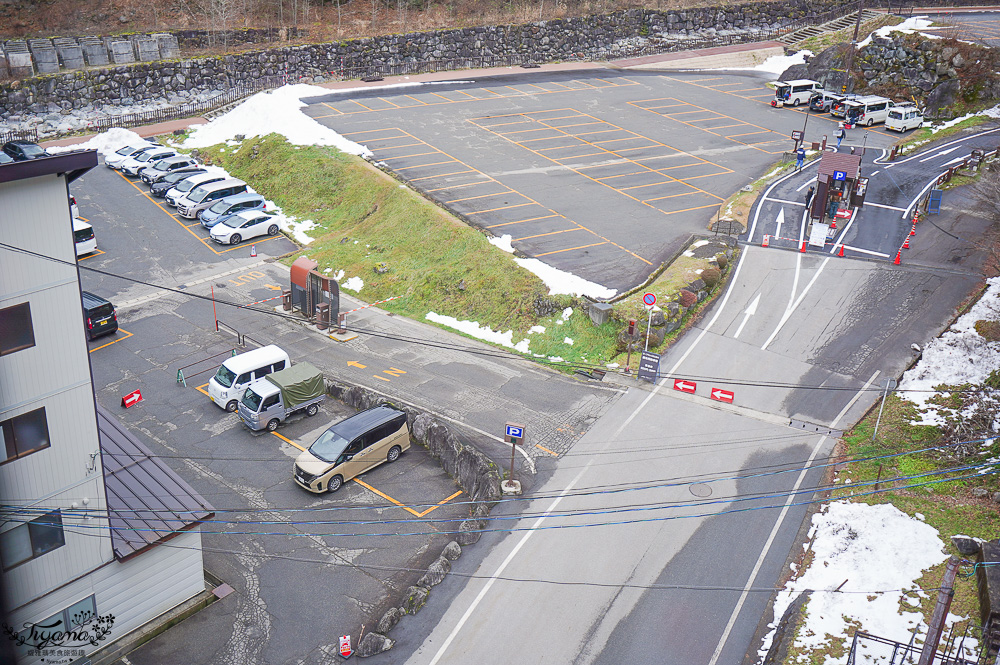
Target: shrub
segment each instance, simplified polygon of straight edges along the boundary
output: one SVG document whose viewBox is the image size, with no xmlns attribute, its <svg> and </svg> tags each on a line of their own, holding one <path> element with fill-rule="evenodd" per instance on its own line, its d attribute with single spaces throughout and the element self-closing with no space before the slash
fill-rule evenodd
<svg viewBox="0 0 1000 665">
<path fill-rule="evenodd" d="M 710 267 L 702 271 L 700 277 L 708 289 L 713 289 L 719 282 L 721 278 L 721 272 L 718 268 Z"/>
<path fill-rule="evenodd" d="M 694 305 L 697 301 L 697 296 L 693 293 L 685 289 L 682 289 L 679 294 L 679 301 L 681 306 L 685 308 L 689 308 Z"/>
<path fill-rule="evenodd" d="M 976 322 L 974 327 L 977 333 L 988 342 L 993 342 L 1000 341 L 1000 321 L 980 320 Z"/>
<path fill-rule="evenodd" d="M 716 254 L 716 260 L 720 270 L 725 270 L 728 264 L 728 258 L 724 253 Z"/>
</svg>

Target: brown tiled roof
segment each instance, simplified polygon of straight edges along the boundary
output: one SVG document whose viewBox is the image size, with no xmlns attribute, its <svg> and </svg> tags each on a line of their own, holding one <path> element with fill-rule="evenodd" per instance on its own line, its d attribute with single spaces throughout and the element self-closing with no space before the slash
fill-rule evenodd
<svg viewBox="0 0 1000 665">
<path fill-rule="evenodd" d="M 848 179 L 856 179 L 858 175 L 861 159 L 861 155 L 854 155 L 847 153 L 841 153 L 827 152 L 822 155 L 819 167 L 819 176 L 832 176 L 835 171 L 841 171 L 845 172 Z"/>
<path fill-rule="evenodd" d="M 107 410 L 98 405 L 97 410 L 99 436 L 113 550 L 116 558 L 123 560 L 193 527 L 203 520 L 214 516 L 214 509 L 190 486 L 140 442 Z"/>
</svg>

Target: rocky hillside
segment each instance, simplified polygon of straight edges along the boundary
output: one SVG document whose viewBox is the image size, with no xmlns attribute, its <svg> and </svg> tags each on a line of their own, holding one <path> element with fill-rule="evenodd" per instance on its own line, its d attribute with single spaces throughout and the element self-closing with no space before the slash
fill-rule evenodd
<svg viewBox="0 0 1000 665">
<path fill-rule="evenodd" d="M 856 54 L 852 75 L 852 91 L 865 94 L 878 94 L 898 100 L 912 100 L 925 107 L 928 117 L 952 117 L 1000 100 L 1000 50 L 953 39 L 926 39 L 918 34 L 908 35 L 893 33 L 892 37 L 875 39 Z M 782 78 L 810 78 L 821 82 L 829 89 L 840 89 L 844 82 L 844 71 L 847 63 L 847 44 L 832 47 L 809 59 L 808 64 L 795 66 L 783 73 Z"/>
</svg>

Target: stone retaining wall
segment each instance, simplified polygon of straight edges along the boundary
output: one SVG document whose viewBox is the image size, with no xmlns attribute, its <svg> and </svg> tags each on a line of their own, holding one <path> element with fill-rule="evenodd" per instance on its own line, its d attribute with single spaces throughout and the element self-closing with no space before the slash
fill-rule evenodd
<svg viewBox="0 0 1000 665">
<path fill-rule="evenodd" d="M 522 57 L 537 62 L 608 56 L 618 44 L 657 39 L 680 42 L 757 31 L 773 30 L 794 20 L 846 6 L 845 0 L 790 0 L 786 2 L 751 3 L 673 11 L 628 10 L 606 15 L 561 19 L 518 25 L 488 26 L 382 36 L 331 43 L 286 47 L 207 58 L 143 63 L 33 77 L 0 86 L 0 119 L 83 108 L 133 104 L 156 98 L 185 97 L 212 89 L 223 89 L 261 76 L 288 75 L 294 80 L 302 78 L 318 82 L 337 77 L 341 68 L 392 65 L 410 61 L 474 57 Z"/>
</svg>

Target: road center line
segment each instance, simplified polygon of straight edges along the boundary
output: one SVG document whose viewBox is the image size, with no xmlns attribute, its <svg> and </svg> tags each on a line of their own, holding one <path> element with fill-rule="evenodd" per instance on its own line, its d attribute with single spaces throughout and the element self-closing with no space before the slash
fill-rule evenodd
<svg viewBox="0 0 1000 665">
<path fill-rule="evenodd" d="M 791 307 L 786 310 L 775 329 L 764 344 L 762 345 L 761 350 L 766 350 L 767 347 L 773 340 L 794 311 L 801 303 L 808 292 L 814 284 L 825 267 L 830 260 L 828 256 L 822 262 L 810 281 Z"/>
<path fill-rule="evenodd" d="M 566 495 L 572 490 L 594 463 L 596 456 L 592 458 L 534 523 L 487 581 L 445 640 L 428 665 L 437 665 L 458 634 L 495 582 L 504 571 L 527 541 L 555 509 Z M 596 452 L 602 452 L 616 443 L 618 437 L 622 432 L 666 383 L 718 319 L 725 306 L 734 287 L 738 282 L 737 278 L 747 253 L 745 250 L 741 255 L 722 300 L 712 318 L 691 345 L 669 371 L 665 377 L 658 382 L 646 397 Z"/>
<path fill-rule="evenodd" d="M 708 665 L 716 665 L 731 631 L 746 600 L 772 544 L 788 512 L 807 473 L 826 440 L 828 435 L 822 435 L 816 445 L 808 460 L 802 469 L 766 541 L 758 559 L 739 598 L 717 646 Z M 880 373 L 876 370 L 872 376 L 845 406 L 831 423 L 831 429 L 835 429 L 839 422 L 868 389 Z"/>
</svg>

